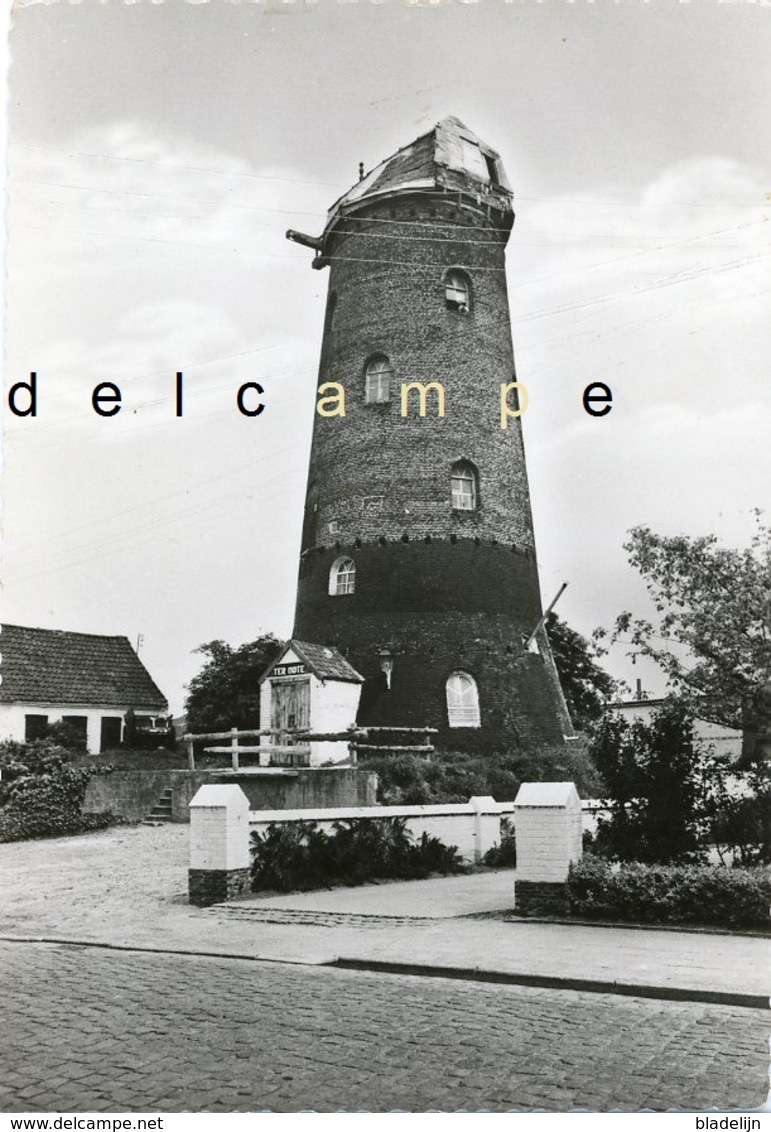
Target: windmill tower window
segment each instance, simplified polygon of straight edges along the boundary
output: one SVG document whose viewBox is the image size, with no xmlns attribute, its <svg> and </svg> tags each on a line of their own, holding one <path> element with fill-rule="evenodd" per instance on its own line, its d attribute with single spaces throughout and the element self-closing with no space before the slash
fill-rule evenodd
<svg viewBox="0 0 771 1132">
<path fill-rule="evenodd" d="M 392 369 L 388 358 L 384 356 L 380 356 L 370 359 L 367 363 L 365 369 L 365 403 L 369 404 L 378 403 L 385 403 L 390 401 L 390 388 Z"/>
<path fill-rule="evenodd" d="M 484 160 L 486 165 L 489 179 L 493 185 L 498 185 L 500 180 L 495 159 L 487 153 L 483 153 Z"/>
<path fill-rule="evenodd" d="M 477 683 L 472 676 L 462 671 L 456 671 L 451 674 L 446 683 L 446 690 L 448 721 L 450 727 L 480 727 L 481 721 Z"/>
<path fill-rule="evenodd" d="M 466 461 L 459 461 L 453 465 L 451 472 L 451 486 L 452 506 L 453 510 L 466 511 L 475 511 L 478 505 L 477 476 L 476 470 L 472 464 Z"/>
<path fill-rule="evenodd" d="M 451 270 L 445 277 L 445 296 L 447 308 L 462 313 L 470 313 L 471 307 L 471 290 L 469 277 L 462 272 L 457 270 Z"/>
<path fill-rule="evenodd" d="M 349 558 L 336 559 L 331 568 L 329 582 L 329 595 L 338 596 L 355 593 L 355 585 L 356 567 L 353 560 Z"/>
</svg>

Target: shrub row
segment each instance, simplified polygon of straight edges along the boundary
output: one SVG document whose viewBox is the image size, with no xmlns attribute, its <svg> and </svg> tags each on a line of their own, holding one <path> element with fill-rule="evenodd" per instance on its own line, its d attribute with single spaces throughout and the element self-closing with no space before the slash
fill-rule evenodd
<svg viewBox="0 0 771 1132">
<path fill-rule="evenodd" d="M 362 818 L 336 822 L 330 835 L 311 821 L 269 825 L 265 833 L 252 832 L 252 890 L 287 891 L 360 884 L 377 879 L 420 879 L 435 873 L 453 873 L 465 870 L 456 848 L 424 834 L 416 844 L 406 828 L 406 818 L 391 817 L 375 819 Z"/>
<path fill-rule="evenodd" d="M 0 744 L 0 768 L 2 772 L 0 783 L 0 842 L 5 842 L 77 833 L 110 825 L 115 819 L 109 814 L 83 815 L 81 811 L 91 769 L 72 765 L 72 753 L 47 739 L 27 744 L 8 742 Z"/>
<path fill-rule="evenodd" d="M 585 918 L 654 923 L 687 923 L 728 927 L 768 927 L 771 923 L 769 912 L 771 905 L 771 878 L 765 868 L 730 868 L 722 866 L 651 866 L 631 862 L 614 871 L 605 861 L 586 855 L 579 863 L 571 866 L 568 887 L 571 914 Z"/>
<path fill-rule="evenodd" d="M 481 754 L 438 749 L 429 758 L 407 753 L 370 752 L 358 759 L 360 769 L 374 771 L 379 777 L 378 802 L 389 805 L 414 805 L 467 802 L 470 797 L 491 795 L 498 801 L 514 800 L 522 781 L 575 781 L 580 795 L 593 798 L 601 792 L 601 781 L 591 762 L 585 743 L 577 743 L 523 752 L 504 752 Z"/>
</svg>

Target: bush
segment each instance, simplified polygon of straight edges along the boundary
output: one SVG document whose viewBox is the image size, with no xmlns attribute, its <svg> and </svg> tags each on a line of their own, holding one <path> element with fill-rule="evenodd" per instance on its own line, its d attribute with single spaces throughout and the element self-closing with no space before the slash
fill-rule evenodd
<svg viewBox="0 0 771 1132">
<path fill-rule="evenodd" d="M 414 805 L 467 802 L 471 796 L 492 796 L 498 801 L 509 801 L 514 799 L 522 782 L 529 781 L 575 780 L 580 796 L 595 797 L 601 788 L 600 778 L 589 757 L 586 743 L 577 742 L 526 752 L 494 753 L 475 755 L 464 752 L 437 750 L 428 758 L 406 753 L 390 755 L 385 749 L 383 754 L 372 753 L 359 760 L 360 769 L 377 772 L 379 778 L 378 801 L 387 805 Z"/>
<path fill-rule="evenodd" d="M 606 784 L 610 817 L 599 817 L 594 844 L 597 853 L 611 860 L 638 861 L 653 865 L 682 865 L 700 863 L 706 859 L 705 832 L 715 787 L 721 776 L 721 766 L 712 753 L 701 749 L 694 740 L 692 719 L 686 707 L 672 700 L 653 716 L 649 724 L 637 718 L 630 723 L 618 715 L 611 714 L 605 717 L 597 729 L 591 748 L 591 754 Z"/>
<path fill-rule="evenodd" d="M 27 744 L 12 742 L 0 743 L 0 768 L 2 772 L 0 783 L 0 842 L 4 842 L 83 832 L 89 829 L 102 828 L 112 822 L 111 815 L 82 815 L 81 811 L 88 781 L 92 773 L 90 768 L 73 765 L 73 753 L 46 738 Z"/>
<path fill-rule="evenodd" d="M 615 871 L 603 860 L 588 855 L 579 863 L 571 866 L 568 881 L 568 891 L 571 915 L 592 919 L 604 919 L 651 923 L 687 923 L 728 927 L 768 927 L 771 901 L 771 878 L 764 868 L 728 868 L 724 866 L 651 866 L 639 863 L 625 865 Z"/>
<path fill-rule="evenodd" d="M 497 868 L 516 867 L 516 842 L 514 825 L 512 820 L 501 817 L 500 827 L 501 831 L 501 840 L 499 845 L 495 845 L 483 856 L 483 864 Z"/>
<path fill-rule="evenodd" d="M 738 866 L 757 866 L 771 863 L 771 775 L 764 759 L 746 762 L 742 765 L 726 766 L 715 785 L 711 798 L 707 825 L 709 838 L 716 850 L 721 861 L 725 863 L 729 861 Z"/>
<path fill-rule="evenodd" d="M 264 834 L 252 833 L 252 890 L 296 891 L 339 885 L 355 885 L 378 879 L 419 879 L 434 873 L 456 873 L 464 870 L 456 849 L 424 834 L 416 845 L 407 830 L 405 818 L 359 818 L 334 823 L 334 833 L 328 834 L 311 821 L 269 825 Z"/>
</svg>

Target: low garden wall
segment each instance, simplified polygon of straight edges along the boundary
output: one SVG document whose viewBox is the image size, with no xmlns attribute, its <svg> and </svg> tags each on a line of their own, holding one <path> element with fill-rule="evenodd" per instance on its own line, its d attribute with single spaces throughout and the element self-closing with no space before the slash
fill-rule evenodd
<svg viewBox="0 0 771 1132">
<path fill-rule="evenodd" d="M 425 833 L 428 837 L 436 837 L 446 845 L 457 847 L 460 857 L 468 863 L 478 863 L 488 850 L 501 841 L 500 826 L 501 816 L 512 812 L 511 803 L 496 803 L 492 797 L 476 797 L 464 804 L 454 804 L 407 806 L 369 806 L 329 809 L 282 810 L 251 812 L 249 818 L 250 832 L 265 833 L 271 824 L 289 825 L 295 823 L 312 821 L 323 831 L 331 833 L 336 822 L 361 819 L 405 818 L 407 831 L 417 840 Z"/>
<path fill-rule="evenodd" d="M 316 809 L 320 807 L 374 806 L 377 783 L 377 775 L 350 767 L 313 769 L 244 771 L 216 770 L 118 770 L 93 776 L 88 782 L 82 813 L 111 813 L 130 822 L 140 821 L 147 817 L 166 790 L 171 789 L 172 821 L 190 822 L 190 803 L 200 787 L 207 784 L 236 785 L 242 789 L 252 809 L 279 811 Z"/>
<path fill-rule="evenodd" d="M 287 834 L 287 853 L 302 840 L 291 835 L 293 825 L 300 834 L 302 823 L 311 823 L 329 838 L 337 823 L 360 822 L 362 826 L 387 819 L 400 819 L 416 844 L 425 837 L 438 846 L 454 847 L 453 854 L 467 864 L 479 863 L 488 851 L 501 842 L 501 820 L 514 814 L 525 835 L 521 863 L 523 894 L 527 903 L 528 881 L 535 882 L 538 900 L 558 889 L 563 900 L 570 861 L 581 859 L 581 803 L 572 783 L 523 784 L 515 803 L 498 803 L 491 797 L 474 797 L 464 804 L 412 806 L 380 806 L 252 811 L 246 795 L 234 785 L 204 785 L 192 800 L 189 881 L 190 901 L 198 906 L 234 898 L 248 890 L 250 867 L 250 834 L 260 834 L 263 845 L 277 828 Z"/>
</svg>

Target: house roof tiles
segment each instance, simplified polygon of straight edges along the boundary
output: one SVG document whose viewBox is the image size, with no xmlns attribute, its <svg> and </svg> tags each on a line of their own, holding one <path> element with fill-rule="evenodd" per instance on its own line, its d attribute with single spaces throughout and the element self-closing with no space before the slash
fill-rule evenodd
<svg viewBox="0 0 771 1132">
<path fill-rule="evenodd" d="M 155 713 L 165 713 L 168 709 L 167 701 L 147 671 L 126 637 L 99 635 L 19 626 L 4 623 L 0 635 L 1 668 L 0 703 L 36 703 L 70 705 L 96 705 L 124 709 L 133 708 Z"/>
<path fill-rule="evenodd" d="M 261 682 L 270 676 L 275 666 L 283 662 L 283 658 L 290 650 L 294 652 L 316 677 L 322 680 L 334 680 L 348 682 L 363 683 L 364 679 L 350 664 L 336 648 L 292 639 L 288 641 L 277 658 L 273 661 L 261 678 Z"/>
</svg>

